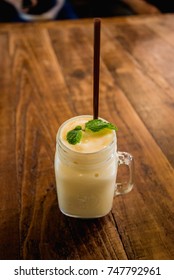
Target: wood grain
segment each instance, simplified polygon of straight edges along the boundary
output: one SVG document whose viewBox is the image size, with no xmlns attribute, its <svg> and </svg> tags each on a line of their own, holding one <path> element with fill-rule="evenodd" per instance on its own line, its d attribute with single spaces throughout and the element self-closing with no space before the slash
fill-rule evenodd
<svg viewBox="0 0 174 280">
<path fill-rule="evenodd" d="M 0 84 L 1 88 L 0 97 L 0 209 L 0 259 L 102 259 L 174 259 L 174 169 L 173 122 L 174 124 L 173 45 L 174 32 L 171 27 L 174 20 L 172 15 L 151 17 L 134 17 L 103 20 L 102 25 L 100 100 L 100 115 L 119 126 L 118 143 L 119 150 L 131 152 L 135 158 L 136 177 L 134 190 L 127 195 L 115 197 L 112 212 L 104 218 L 89 220 L 81 220 L 69 218 L 60 213 L 57 201 L 54 172 L 55 139 L 57 130 L 62 122 L 75 115 L 92 114 L 93 27 L 93 20 L 70 21 L 28 24 L 0 24 L 0 53 L 1 69 Z"/>
</svg>

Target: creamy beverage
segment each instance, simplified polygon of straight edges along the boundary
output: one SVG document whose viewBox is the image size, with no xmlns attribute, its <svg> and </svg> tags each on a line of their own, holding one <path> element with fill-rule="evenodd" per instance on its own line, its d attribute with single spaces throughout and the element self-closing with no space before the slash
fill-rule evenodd
<svg viewBox="0 0 174 280">
<path fill-rule="evenodd" d="M 55 159 L 55 169 L 58 200 L 60 209 L 64 214 L 75 217 L 88 218 L 92 218 L 104 216 L 111 210 L 113 201 L 117 168 L 116 137 L 115 131 L 107 128 L 102 129 L 101 131 L 95 132 L 89 130 L 85 131 L 85 123 L 86 123 L 93 118 L 90 116 L 80 116 L 71 119 L 64 123 L 60 128 L 57 135 L 57 145 Z M 72 130 L 77 126 L 81 126 L 82 134 L 81 141 L 72 146 L 67 140 L 67 133 Z"/>
<path fill-rule="evenodd" d="M 91 116 L 79 116 L 68 120 L 59 128 L 56 139 L 55 168 L 56 182 L 59 207 L 63 214 L 73 217 L 80 218 L 95 218 L 104 216 L 109 213 L 112 208 L 113 200 L 114 196 L 127 193 L 133 188 L 133 176 L 134 172 L 133 163 L 133 158 L 128 152 L 117 152 L 117 146 L 116 127 L 113 125 L 101 119 L 93 120 Z M 119 165 L 127 165 L 129 172 L 129 182 L 120 183 L 122 182 L 116 184 L 117 169 Z"/>
</svg>

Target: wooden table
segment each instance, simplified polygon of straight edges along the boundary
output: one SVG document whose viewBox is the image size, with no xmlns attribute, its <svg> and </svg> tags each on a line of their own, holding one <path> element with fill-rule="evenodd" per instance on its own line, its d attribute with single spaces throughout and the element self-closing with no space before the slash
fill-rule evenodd
<svg viewBox="0 0 174 280">
<path fill-rule="evenodd" d="M 93 30 L 93 20 L 69 21 L 26 24 L 0 24 L 0 60 L 1 64 L 0 85 L 0 225 L 0 259 L 99 259 L 174 259 L 174 66 L 174 15 L 162 15 L 147 17 L 134 17 L 107 19 L 102 21 L 101 48 L 100 116 L 119 126 L 118 139 L 119 150 L 131 152 L 134 156 L 136 173 L 135 186 L 130 194 L 114 198 L 113 211 L 103 218 L 91 220 L 83 220 L 66 217 L 60 211 L 58 207 L 55 183 L 54 170 L 55 136 L 61 123 L 71 117 L 83 114 L 92 114 Z"/>
</svg>

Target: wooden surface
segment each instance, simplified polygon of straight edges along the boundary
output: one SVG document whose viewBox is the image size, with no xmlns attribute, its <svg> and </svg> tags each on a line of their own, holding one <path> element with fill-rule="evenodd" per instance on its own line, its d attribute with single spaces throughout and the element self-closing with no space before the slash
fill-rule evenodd
<svg viewBox="0 0 174 280">
<path fill-rule="evenodd" d="M 55 138 L 58 128 L 62 122 L 71 117 L 83 114 L 92 114 L 92 92 L 93 46 L 93 20 L 24 24 L 0 24 L 0 63 L 1 67 L 0 82 L 0 259 L 147 259 L 174 259 L 174 42 L 174 15 L 163 15 L 152 17 L 133 17 L 102 20 L 101 49 L 100 116 L 119 126 L 118 139 L 119 150 L 131 152 L 135 158 L 136 177 L 134 190 L 127 195 L 114 198 L 113 211 L 103 218 L 91 220 L 80 220 L 66 217 L 59 212 L 55 185 L 54 168 Z"/>
</svg>

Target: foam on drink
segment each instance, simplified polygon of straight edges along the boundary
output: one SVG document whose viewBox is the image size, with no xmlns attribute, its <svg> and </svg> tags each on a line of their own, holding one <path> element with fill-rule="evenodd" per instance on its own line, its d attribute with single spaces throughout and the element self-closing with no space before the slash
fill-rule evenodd
<svg viewBox="0 0 174 280">
<path fill-rule="evenodd" d="M 69 121 L 65 124 L 61 130 L 60 138 L 64 145 L 68 147 L 70 149 L 77 152 L 86 153 L 91 153 L 96 152 L 103 149 L 109 145 L 113 140 L 115 136 L 115 131 L 114 131 L 110 129 L 104 129 L 98 132 L 93 132 L 89 130 L 84 132 L 85 128 L 85 123 L 86 123 L 93 118 L 90 116 L 85 116 L 82 118 L 74 118 Z M 81 143 L 74 144 L 76 145 L 69 144 L 66 138 L 68 131 L 72 130 L 77 126 L 79 126 L 79 124 L 82 128 L 82 138 L 80 142 Z"/>
</svg>

